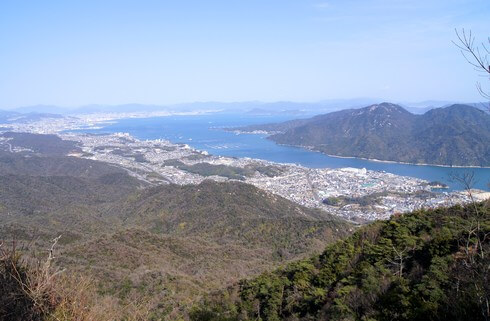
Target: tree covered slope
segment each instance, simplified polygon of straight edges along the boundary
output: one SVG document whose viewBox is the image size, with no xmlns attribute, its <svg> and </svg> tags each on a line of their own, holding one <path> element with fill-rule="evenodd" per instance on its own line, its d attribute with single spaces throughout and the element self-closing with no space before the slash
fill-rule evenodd
<svg viewBox="0 0 490 321">
<path fill-rule="evenodd" d="M 242 278 L 269 270 L 280 264 L 321 252 L 326 245 L 352 233 L 355 226 L 322 211 L 306 208 L 247 184 L 236 182 L 221 183 L 206 181 L 198 185 L 173 185 L 151 186 L 132 177 L 124 170 L 107 163 L 65 156 L 49 151 L 12 153 L 0 151 L 0 248 L 3 240 L 13 240 L 29 244 L 30 254 L 44 253 L 54 238 L 61 235 L 57 247 L 60 252 L 56 263 L 70 275 L 79 273 L 94 280 L 101 296 L 123 306 L 136 299 L 150 310 L 155 320 L 174 320 L 185 318 L 187 309 L 205 293 L 225 287 Z M 34 135 L 32 141 L 39 141 Z"/>
<path fill-rule="evenodd" d="M 389 221 L 380 221 L 364 227 L 348 238 L 328 246 L 321 255 L 289 264 L 273 272 L 243 281 L 224 292 L 211 297 L 193 312 L 193 320 L 395 320 L 489 320 L 490 282 L 490 212 L 488 204 L 471 204 L 465 207 L 441 208 L 392 217 Z"/>
<path fill-rule="evenodd" d="M 388 103 L 383 103 L 359 109 L 345 110 L 317 116 L 307 120 L 279 124 L 255 125 L 252 130 L 264 130 L 275 133 L 269 137 L 276 143 L 309 147 L 330 155 L 347 156 L 402 162 L 462 166 L 490 166 L 490 115 L 479 109 L 466 105 L 453 105 L 449 107 L 433 109 L 422 115 L 411 114 L 400 106 Z"/>
</svg>

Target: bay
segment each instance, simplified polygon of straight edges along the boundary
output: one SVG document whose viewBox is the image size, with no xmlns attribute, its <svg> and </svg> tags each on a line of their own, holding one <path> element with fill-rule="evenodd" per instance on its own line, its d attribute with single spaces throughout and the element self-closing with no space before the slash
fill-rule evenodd
<svg viewBox="0 0 490 321">
<path fill-rule="evenodd" d="M 99 129 L 88 129 L 82 131 L 94 133 L 103 133 L 126 132 L 139 139 L 166 139 L 176 143 L 185 143 L 197 149 L 206 151 L 213 155 L 256 158 L 281 163 L 293 163 L 312 168 L 339 168 L 344 167 L 365 168 L 369 170 L 384 171 L 399 175 L 415 177 L 431 181 L 439 181 L 448 185 L 450 190 L 460 190 L 464 187 L 452 177 L 471 173 L 475 179 L 473 187 L 488 191 L 490 180 L 490 168 L 463 168 L 405 164 L 382 162 L 353 158 L 332 157 L 318 152 L 296 147 L 280 145 L 266 139 L 266 135 L 254 134 L 237 134 L 224 130 L 224 128 L 285 121 L 298 118 L 297 116 L 285 115 L 258 115 L 218 113 L 187 116 L 173 116 L 142 118 L 121 119 Z"/>
</svg>

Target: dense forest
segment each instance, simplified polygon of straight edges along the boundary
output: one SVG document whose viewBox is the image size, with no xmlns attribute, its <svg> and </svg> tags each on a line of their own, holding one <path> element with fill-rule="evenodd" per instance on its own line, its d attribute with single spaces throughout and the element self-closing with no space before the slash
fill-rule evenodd
<svg viewBox="0 0 490 321">
<path fill-rule="evenodd" d="M 490 217 L 489 204 L 479 203 L 432 210 L 421 210 L 409 214 L 393 216 L 389 221 L 378 221 L 360 229 L 350 237 L 332 244 L 320 255 L 288 264 L 272 272 L 263 274 L 258 277 L 241 281 L 235 286 L 209 297 L 193 310 L 192 320 L 261 320 L 266 321 L 291 320 L 489 320 L 490 278 Z"/>
</svg>

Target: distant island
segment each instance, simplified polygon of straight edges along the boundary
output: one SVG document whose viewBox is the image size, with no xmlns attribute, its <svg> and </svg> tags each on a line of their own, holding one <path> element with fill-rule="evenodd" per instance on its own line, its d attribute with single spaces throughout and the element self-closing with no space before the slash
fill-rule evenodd
<svg viewBox="0 0 490 321">
<path fill-rule="evenodd" d="M 468 105 L 456 104 L 443 108 L 432 109 L 421 115 L 412 114 L 399 105 L 388 103 L 380 103 L 357 109 L 349 109 L 316 116 L 311 118 L 295 120 L 279 123 L 249 126 L 233 129 L 237 131 L 251 133 L 260 131 L 270 133 L 269 138 L 277 143 L 305 147 L 333 156 L 351 157 L 416 164 L 426 164 L 450 166 L 469 166 L 486 167 L 490 166 L 490 115 L 484 111 Z"/>
</svg>

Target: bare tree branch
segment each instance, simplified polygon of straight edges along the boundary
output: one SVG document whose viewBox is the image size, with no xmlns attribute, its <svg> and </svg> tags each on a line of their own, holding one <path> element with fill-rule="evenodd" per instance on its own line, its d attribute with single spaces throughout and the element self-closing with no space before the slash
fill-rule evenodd
<svg viewBox="0 0 490 321">
<path fill-rule="evenodd" d="M 461 53 L 467 62 L 477 70 L 490 79 L 490 36 L 488 39 L 488 44 L 483 43 L 483 42 L 479 45 L 475 45 L 475 38 L 472 34 L 471 29 L 468 33 L 464 28 L 459 32 L 456 28 L 455 31 L 458 41 L 453 41 L 454 44 L 460 49 Z M 490 100 L 490 92 L 485 91 L 479 81 L 476 85 L 478 91 L 481 96 L 487 100 Z M 490 110 L 490 104 L 486 106 L 489 112 Z"/>
</svg>

